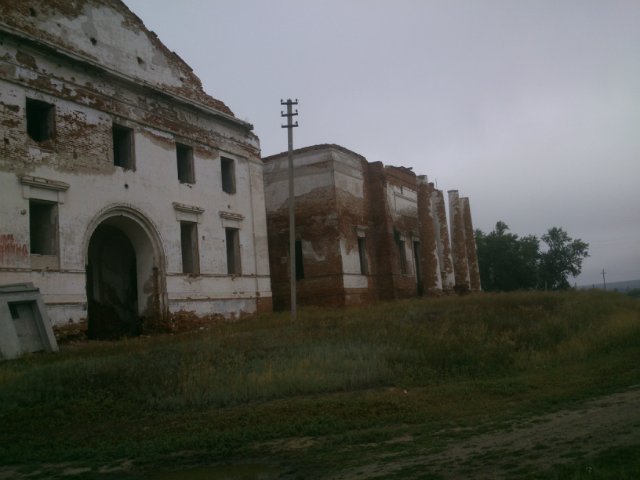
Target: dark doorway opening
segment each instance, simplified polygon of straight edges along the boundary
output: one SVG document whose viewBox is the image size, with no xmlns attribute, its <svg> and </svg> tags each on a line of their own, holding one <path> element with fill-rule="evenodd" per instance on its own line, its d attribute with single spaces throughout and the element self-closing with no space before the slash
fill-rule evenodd
<svg viewBox="0 0 640 480">
<path fill-rule="evenodd" d="M 141 324 L 138 312 L 138 295 L 136 253 L 130 240 L 118 227 L 102 224 L 95 229 L 89 244 L 87 275 L 88 328 L 88 337 L 94 339 L 112 339 L 127 336 L 135 336 L 140 334 Z"/>
</svg>

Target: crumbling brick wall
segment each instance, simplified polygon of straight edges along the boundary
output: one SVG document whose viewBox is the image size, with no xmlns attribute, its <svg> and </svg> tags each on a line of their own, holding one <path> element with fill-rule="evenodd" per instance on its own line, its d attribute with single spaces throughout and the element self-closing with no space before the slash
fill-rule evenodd
<svg viewBox="0 0 640 480">
<path fill-rule="evenodd" d="M 368 163 L 365 158 L 338 145 L 317 145 L 294 151 L 294 169 L 296 204 L 296 237 L 303 241 L 304 271 L 306 277 L 297 281 L 298 303 L 320 305 L 349 305 L 451 291 L 454 287 L 454 274 L 443 193 L 424 177 L 417 177 L 411 169 L 384 165 L 380 162 Z M 287 190 L 288 168 L 287 153 L 264 158 L 266 200 L 271 268 L 275 308 L 287 308 L 289 304 L 289 291 L 288 195 Z M 366 253 L 364 261 L 360 249 L 364 246 Z"/>
</svg>

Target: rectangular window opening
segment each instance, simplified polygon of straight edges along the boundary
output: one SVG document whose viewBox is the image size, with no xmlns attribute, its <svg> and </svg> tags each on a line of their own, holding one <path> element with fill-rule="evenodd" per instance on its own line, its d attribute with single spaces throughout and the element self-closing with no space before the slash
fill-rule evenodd
<svg viewBox="0 0 640 480">
<path fill-rule="evenodd" d="M 55 131 L 55 109 L 54 105 L 41 101 L 26 98 L 26 114 L 27 132 L 30 138 L 37 142 L 43 142 L 53 138 Z"/>
<path fill-rule="evenodd" d="M 296 280 L 300 280 L 305 278 L 303 257 L 302 242 L 301 240 L 295 240 L 295 258 L 296 276 Z"/>
<path fill-rule="evenodd" d="M 358 237 L 358 250 L 359 256 L 360 272 L 363 276 L 368 274 L 368 266 L 366 254 L 366 243 L 364 237 Z"/>
<path fill-rule="evenodd" d="M 113 143 L 114 165 L 130 170 L 133 170 L 135 165 L 134 158 L 133 129 L 115 124 L 113 124 L 112 129 Z"/>
<path fill-rule="evenodd" d="M 195 183 L 195 177 L 193 157 L 193 148 L 190 146 L 177 143 L 176 148 L 178 178 L 180 182 L 191 184 Z"/>
<path fill-rule="evenodd" d="M 200 274 L 199 261 L 198 241 L 197 228 L 197 224 L 192 222 L 180 222 L 182 261 L 183 273 L 192 274 Z"/>
<path fill-rule="evenodd" d="M 221 157 L 221 165 L 222 187 L 223 191 L 230 194 L 236 194 L 235 169 L 234 162 L 232 159 Z"/>
<path fill-rule="evenodd" d="M 30 246 L 30 253 L 40 255 L 57 255 L 57 204 L 30 200 L 29 205 Z"/>
<path fill-rule="evenodd" d="M 241 265 L 239 237 L 239 230 L 234 228 L 225 228 L 226 239 L 227 259 L 228 275 L 241 275 Z"/>
</svg>

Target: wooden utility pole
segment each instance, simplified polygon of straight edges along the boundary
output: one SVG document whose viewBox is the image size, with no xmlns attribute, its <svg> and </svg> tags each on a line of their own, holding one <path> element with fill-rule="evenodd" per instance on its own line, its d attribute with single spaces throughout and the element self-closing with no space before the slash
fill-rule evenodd
<svg viewBox="0 0 640 480">
<path fill-rule="evenodd" d="M 295 239 L 295 207 L 294 184 L 293 155 L 293 128 L 298 126 L 298 122 L 292 123 L 293 117 L 298 115 L 297 109 L 293 113 L 292 106 L 298 104 L 298 100 L 287 99 L 286 101 L 281 100 L 281 105 L 287 105 L 287 113 L 281 111 L 281 117 L 287 117 L 287 124 L 281 126 L 288 129 L 288 175 L 289 197 L 289 246 L 290 288 L 291 316 L 292 320 L 296 320 L 297 311 L 296 298 L 296 272 Z"/>
<path fill-rule="evenodd" d="M 603 267 L 602 274 L 603 280 L 603 284 L 604 290 L 607 290 L 606 284 L 605 271 Z"/>
</svg>

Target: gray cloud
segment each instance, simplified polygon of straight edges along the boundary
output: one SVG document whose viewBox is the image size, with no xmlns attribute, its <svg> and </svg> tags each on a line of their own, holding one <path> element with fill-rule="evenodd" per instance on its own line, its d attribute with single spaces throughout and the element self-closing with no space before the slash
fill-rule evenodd
<svg viewBox="0 0 640 480">
<path fill-rule="evenodd" d="M 370 160 L 409 166 L 437 181 L 440 188 L 456 188 L 471 198 L 475 226 L 487 231 L 499 220 L 504 220 L 516 234 L 541 234 L 551 226 L 562 226 L 572 235 L 591 243 L 591 254 L 577 283 L 601 282 L 600 269 L 605 268 L 611 281 L 640 278 L 640 28 L 640 3 L 634 0 L 563 0 L 476 0 L 324 1 L 194 0 L 160 5 L 156 0 L 125 0 L 132 10 L 172 49 L 176 50 L 194 69 L 210 94 L 225 101 L 239 117 L 253 122 L 265 155 L 286 149 L 286 134 L 280 127 L 280 98 L 299 97 L 300 127 L 295 132 L 296 147 L 325 142 L 339 143 L 364 155 Z"/>
</svg>

